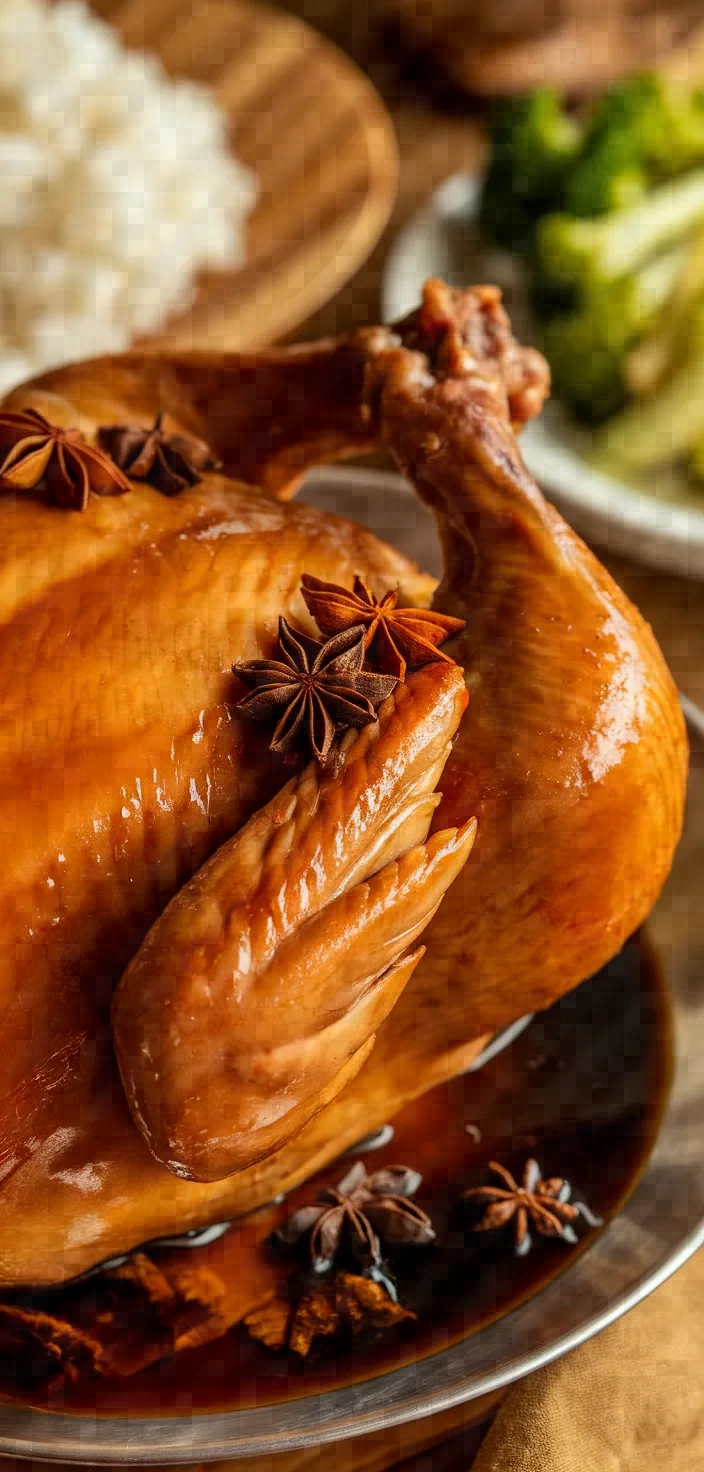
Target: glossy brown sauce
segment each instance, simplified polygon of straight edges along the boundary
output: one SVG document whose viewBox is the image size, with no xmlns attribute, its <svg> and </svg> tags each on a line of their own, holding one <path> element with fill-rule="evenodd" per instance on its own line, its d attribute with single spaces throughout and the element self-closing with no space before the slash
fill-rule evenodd
<svg viewBox="0 0 704 1472">
<path fill-rule="evenodd" d="M 513 1253 L 511 1230 L 474 1235 L 456 1202 L 464 1190 L 486 1180 L 485 1163 L 495 1158 L 520 1175 L 528 1156 L 536 1157 L 546 1175 L 567 1176 L 579 1197 L 607 1221 L 632 1190 L 652 1148 L 667 1095 L 671 1060 L 670 1004 L 666 983 L 649 942 L 641 936 L 630 942 L 608 967 L 536 1019 L 508 1049 L 479 1070 L 442 1086 L 406 1107 L 394 1122 L 394 1139 L 383 1149 L 362 1156 L 370 1171 L 387 1162 L 416 1167 L 424 1177 L 416 1200 L 432 1215 L 438 1243 L 394 1259 L 399 1297 L 419 1315 L 416 1324 L 371 1347 L 336 1352 L 326 1343 L 320 1356 L 303 1363 L 295 1356 L 265 1350 L 240 1327 L 208 1346 L 154 1366 L 127 1381 L 85 1380 L 67 1391 L 33 1392 L 29 1403 L 108 1415 L 175 1414 L 249 1407 L 310 1395 L 384 1373 L 436 1352 L 504 1314 L 541 1289 L 587 1247 L 595 1234 L 581 1228 L 579 1249 L 536 1237 L 529 1256 L 519 1258 Z M 235 1238 L 232 1233 L 219 1244 L 195 1250 L 192 1259 L 221 1269 Z M 358 1153 L 352 1152 L 318 1179 L 338 1180 Z M 315 1185 L 311 1181 L 290 1199 L 313 1200 Z M 60 1313 L 61 1294 L 53 1293 L 49 1309 Z"/>
</svg>

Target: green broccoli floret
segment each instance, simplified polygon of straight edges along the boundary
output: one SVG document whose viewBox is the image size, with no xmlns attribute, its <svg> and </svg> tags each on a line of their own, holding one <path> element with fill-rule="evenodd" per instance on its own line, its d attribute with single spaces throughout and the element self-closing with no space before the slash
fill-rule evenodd
<svg viewBox="0 0 704 1472">
<path fill-rule="evenodd" d="M 630 206 L 647 190 L 649 167 L 646 137 L 650 130 L 651 115 L 656 106 L 650 79 L 636 79 L 616 86 L 604 95 L 587 127 L 582 148 L 565 188 L 565 209 L 567 213 L 588 218 Z"/>
<path fill-rule="evenodd" d="M 533 317 L 540 322 L 544 322 L 557 315 L 565 315 L 572 312 L 581 299 L 581 293 L 572 286 L 557 282 L 548 277 L 531 260 L 526 282 L 528 304 Z"/>
<path fill-rule="evenodd" d="M 550 365 L 555 393 L 584 422 L 597 423 L 623 408 L 627 398 L 626 368 L 629 350 L 654 324 L 674 289 L 683 260 L 683 248 L 676 248 L 636 274 L 589 290 L 578 307 L 567 315 L 553 317 L 543 327 L 542 346 Z"/>
<path fill-rule="evenodd" d="M 579 149 L 580 130 L 577 124 L 565 111 L 558 93 L 548 88 L 541 88 L 505 104 L 496 111 L 491 128 L 491 153 L 482 194 L 480 225 L 484 236 L 507 248 L 524 249 L 530 242 L 538 217 L 547 210 L 560 208 L 566 174 Z"/>
<path fill-rule="evenodd" d="M 657 253 L 691 233 L 704 221 L 704 168 L 651 191 L 641 202 L 632 207 L 595 220 L 576 219 L 564 214 L 547 215 L 540 222 L 537 234 L 538 263 L 547 276 L 555 281 L 581 288 L 611 281 L 637 270 Z"/>
<path fill-rule="evenodd" d="M 631 338 L 620 324 L 613 330 L 607 318 L 588 307 L 565 317 L 552 318 L 544 327 L 540 344 L 549 362 L 554 392 L 580 421 L 596 423 L 619 411 L 626 401 L 623 368 L 624 360 Z"/>
<path fill-rule="evenodd" d="M 623 82 L 611 88 L 600 101 L 586 129 L 582 148 L 565 186 L 564 208 L 566 212 L 581 217 L 590 217 L 629 207 L 655 183 L 704 163 L 704 95 L 700 89 L 694 89 L 657 74 L 647 74 Z"/>
</svg>

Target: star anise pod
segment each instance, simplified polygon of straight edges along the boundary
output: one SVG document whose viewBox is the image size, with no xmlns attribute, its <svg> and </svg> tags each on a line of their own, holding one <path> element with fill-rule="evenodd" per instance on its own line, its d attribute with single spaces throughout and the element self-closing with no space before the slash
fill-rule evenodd
<svg viewBox="0 0 704 1472">
<path fill-rule="evenodd" d="M 523 1256 L 530 1250 L 532 1243 L 529 1227 L 531 1222 L 541 1236 L 560 1239 L 573 1246 L 578 1240 L 572 1224 L 582 1217 L 592 1228 L 601 1225 L 601 1219 L 595 1216 L 584 1203 L 570 1201 L 572 1190 L 569 1181 L 558 1177 L 542 1179 L 539 1165 L 533 1158 L 526 1162 L 521 1186 L 505 1167 L 494 1161 L 489 1161 L 489 1169 L 504 1182 L 504 1188 L 489 1186 L 474 1188 L 465 1193 L 465 1197 L 487 1205 L 473 1231 L 497 1230 L 514 1220 L 516 1255 Z"/>
<path fill-rule="evenodd" d="M 299 1208 L 278 1229 L 276 1238 L 287 1245 L 295 1245 L 310 1233 L 310 1261 L 316 1272 L 326 1272 L 346 1247 L 354 1260 L 372 1268 L 381 1266 L 381 1241 L 390 1246 L 425 1245 L 433 1241 L 435 1236 L 430 1218 L 411 1198 L 422 1182 L 419 1174 L 405 1167 L 385 1167 L 369 1176 L 362 1162 L 356 1162 L 337 1187 L 326 1187 L 319 1193 L 316 1203 Z"/>
<path fill-rule="evenodd" d="M 240 679 L 254 687 L 253 692 L 238 703 L 238 710 L 256 720 L 268 720 L 282 708 L 270 745 L 272 751 L 286 753 L 292 750 L 298 741 L 304 738 L 321 765 L 327 761 L 337 731 L 351 727 L 360 728 L 376 720 L 375 708 L 395 689 L 397 678 L 364 671 L 364 630 L 360 627 L 351 628 L 322 643 L 291 627 L 282 616 L 279 621 L 279 659 L 260 659 L 233 666 L 233 671 Z"/>
<path fill-rule="evenodd" d="M 91 491 L 101 496 L 121 494 L 130 490 L 129 480 L 105 453 L 86 442 L 84 435 L 77 429 L 54 426 L 36 409 L 19 410 L 0 410 L 0 481 L 5 485 L 21 491 L 37 487 L 48 490 L 52 502 L 64 509 L 84 510 Z"/>
<path fill-rule="evenodd" d="M 437 647 L 465 627 L 465 621 L 428 610 L 412 608 L 397 608 L 398 590 L 389 590 L 379 603 L 359 575 L 355 576 L 352 590 L 320 580 L 310 575 L 303 575 L 301 592 L 308 608 L 323 633 L 331 635 L 355 625 L 364 625 L 364 642 L 370 658 L 383 670 L 403 681 L 407 668 L 416 669 L 433 662 L 454 662 Z"/>
<path fill-rule="evenodd" d="M 165 414 L 159 412 L 152 427 L 133 425 L 108 426 L 100 429 L 98 437 L 101 446 L 131 479 L 147 482 L 163 494 L 172 496 L 199 482 L 205 472 L 218 469 L 221 463 L 213 455 L 208 445 L 197 437 L 167 427 Z"/>
</svg>

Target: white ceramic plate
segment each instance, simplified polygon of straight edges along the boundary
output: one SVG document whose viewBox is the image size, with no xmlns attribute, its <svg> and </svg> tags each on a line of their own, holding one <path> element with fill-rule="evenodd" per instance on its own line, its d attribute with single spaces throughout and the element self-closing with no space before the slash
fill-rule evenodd
<svg viewBox="0 0 704 1472">
<path fill-rule="evenodd" d="M 525 461 L 537 481 L 582 536 L 611 550 L 661 568 L 694 577 L 704 577 L 704 495 L 698 496 L 684 476 L 666 468 L 656 471 L 646 480 L 626 484 L 593 470 L 583 455 L 590 436 L 572 425 L 557 403 L 551 402 L 540 419 L 528 426 L 521 439 Z M 519 269 L 507 254 L 491 251 L 481 244 L 475 231 L 481 179 L 464 175 L 451 176 L 403 230 L 389 256 L 384 277 L 383 308 L 387 321 L 403 315 L 417 304 L 420 285 L 428 276 L 440 276 L 457 286 L 495 280 L 503 289 L 518 335 L 528 341 L 533 336 L 522 295 Z"/>
</svg>

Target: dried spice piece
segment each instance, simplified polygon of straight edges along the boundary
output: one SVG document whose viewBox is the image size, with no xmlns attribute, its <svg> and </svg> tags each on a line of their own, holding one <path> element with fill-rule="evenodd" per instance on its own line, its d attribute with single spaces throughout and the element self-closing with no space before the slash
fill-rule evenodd
<svg viewBox="0 0 704 1472">
<path fill-rule="evenodd" d="M 107 426 L 100 429 L 98 435 L 99 444 L 132 480 L 145 481 L 166 496 L 173 496 L 201 481 L 203 473 L 219 469 L 221 463 L 213 455 L 208 445 L 198 438 L 168 427 L 165 413 L 159 413 L 151 427 L 132 425 Z"/>
<path fill-rule="evenodd" d="M 302 1357 L 306 1357 L 317 1339 L 338 1337 L 342 1327 L 341 1317 L 337 1309 L 335 1299 L 318 1288 L 313 1288 L 303 1295 L 296 1306 L 287 1331 L 287 1347 Z"/>
<path fill-rule="evenodd" d="M 601 1219 L 595 1216 L 584 1203 L 570 1202 L 572 1189 L 568 1181 L 557 1177 L 542 1179 L 539 1165 L 533 1158 L 526 1162 L 521 1186 L 505 1167 L 494 1161 L 489 1162 L 489 1169 L 505 1183 L 504 1188 L 488 1186 L 473 1188 L 465 1193 L 465 1198 L 486 1204 L 486 1209 L 472 1230 L 482 1231 L 499 1229 L 513 1220 L 515 1224 L 516 1255 L 523 1256 L 531 1249 L 530 1223 L 543 1237 L 560 1238 L 572 1246 L 579 1241 L 572 1224 L 582 1217 L 592 1228 L 601 1225 Z"/>
<path fill-rule="evenodd" d="M 414 1312 L 390 1297 L 381 1284 L 369 1278 L 345 1272 L 336 1274 L 335 1284 L 336 1294 L 335 1302 L 337 1311 L 343 1323 L 351 1328 L 355 1335 L 368 1334 L 379 1334 L 403 1322 L 414 1322 L 418 1318 Z"/>
<path fill-rule="evenodd" d="M 169 1263 L 159 1265 L 140 1251 L 123 1264 L 91 1279 L 84 1291 L 79 1285 L 62 1295 L 61 1316 L 34 1307 L 0 1304 L 0 1359 L 15 1367 L 25 1382 L 75 1380 L 85 1373 L 126 1378 L 163 1358 L 200 1346 L 224 1335 L 233 1319 L 226 1311 L 226 1288 L 220 1276 L 209 1268 Z"/>
<path fill-rule="evenodd" d="M 129 480 L 103 451 L 87 443 L 82 433 L 78 429 L 54 426 L 36 409 L 18 411 L 0 411 L 0 481 L 6 486 L 22 491 L 39 487 L 46 488 L 53 503 L 65 509 L 84 510 L 91 491 L 100 496 L 123 494 L 131 489 Z"/>
<path fill-rule="evenodd" d="M 376 707 L 395 689 L 397 678 L 364 671 L 364 632 L 361 627 L 351 628 L 322 643 L 291 627 L 282 616 L 279 621 L 279 659 L 261 659 L 233 665 L 233 672 L 246 683 L 254 687 L 253 692 L 238 703 L 238 710 L 256 720 L 271 720 L 276 712 L 282 710 L 269 747 L 273 752 L 288 753 L 300 742 L 305 742 L 321 764 L 327 762 L 337 731 L 351 727 L 360 728 L 376 720 Z"/>
<path fill-rule="evenodd" d="M 123 1329 L 114 1340 L 108 1337 L 101 1350 L 95 1369 L 102 1374 L 129 1376 L 163 1356 L 183 1352 L 222 1336 L 229 1326 L 223 1314 L 225 1286 L 218 1274 L 203 1266 L 159 1266 L 143 1252 L 137 1252 L 126 1263 L 104 1274 L 103 1285 L 109 1290 L 112 1283 L 118 1287 L 118 1293 L 99 1322 L 106 1328 L 122 1328 L 124 1297 L 120 1291 L 123 1287 L 138 1292 L 144 1304 L 144 1311 L 138 1316 L 130 1309 Z M 131 1293 L 127 1299 L 128 1307 L 132 1299 Z"/>
<path fill-rule="evenodd" d="M 114 1267 L 105 1269 L 101 1275 L 103 1284 L 120 1284 L 142 1292 L 150 1304 L 170 1307 L 174 1303 L 176 1296 L 174 1289 L 157 1264 L 144 1253 L 137 1251 L 124 1262 Z"/>
<path fill-rule="evenodd" d="M 82 1372 L 93 1368 L 100 1353 L 100 1342 L 96 1337 L 75 1325 L 48 1313 L 7 1304 L 0 1304 L 0 1363 L 5 1364 L 20 1386 L 46 1382 L 52 1383 L 60 1379 L 73 1383 L 78 1380 Z"/>
<path fill-rule="evenodd" d="M 381 1241 L 390 1246 L 426 1245 L 436 1239 L 430 1217 L 411 1199 L 422 1181 L 418 1173 L 404 1167 L 385 1167 L 369 1176 L 362 1162 L 357 1161 L 337 1187 L 326 1187 L 320 1192 L 316 1203 L 298 1208 L 276 1232 L 277 1239 L 287 1245 L 294 1246 L 310 1233 L 310 1254 L 313 1270 L 321 1273 L 328 1270 L 345 1248 L 355 1260 L 373 1269 L 381 1266 Z"/>
<path fill-rule="evenodd" d="M 272 1293 L 266 1301 L 258 1305 L 244 1317 L 242 1322 L 252 1337 L 272 1350 L 280 1350 L 286 1347 L 291 1316 L 291 1306 L 289 1300 L 276 1296 Z"/>
<path fill-rule="evenodd" d="M 363 1335 L 377 1337 L 400 1324 L 415 1321 L 417 1316 L 392 1298 L 381 1284 L 369 1278 L 346 1272 L 338 1272 L 328 1284 L 308 1286 L 293 1307 L 285 1298 L 273 1297 L 265 1304 L 245 1317 L 243 1323 L 252 1337 L 270 1349 L 279 1350 L 286 1348 L 305 1358 L 317 1342 L 324 1339 L 358 1338 Z"/>
<path fill-rule="evenodd" d="M 324 582 L 308 574 L 303 577 L 301 590 L 308 609 L 323 633 L 332 635 L 360 623 L 365 628 L 364 642 L 370 658 L 384 671 L 403 681 L 407 668 L 416 669 L 433 662 L 454 662 L 437 647 L 465 627 L 465 621 L 431 611 L 413 608 L 397 608 L 398 591 L 387 591 L 379 603 L 361 578 L 356 575 L 352 591 L 339 585 Z"/>
</svg>

